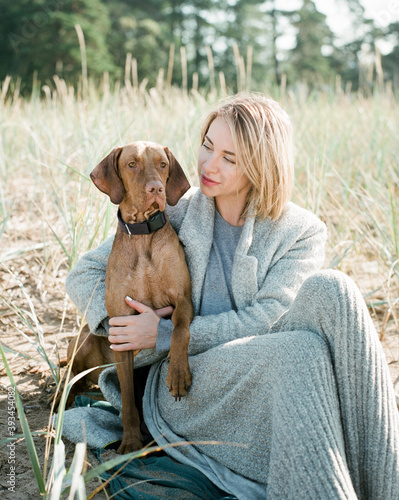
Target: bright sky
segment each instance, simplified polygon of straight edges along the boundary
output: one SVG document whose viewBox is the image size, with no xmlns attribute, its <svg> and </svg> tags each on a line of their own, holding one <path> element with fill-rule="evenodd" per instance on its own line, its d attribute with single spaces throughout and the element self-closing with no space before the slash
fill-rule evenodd
<svg viewBox="0 0 399 500">
<path fill-rule="evenodd" d="M 391 23 L 399 20 L 399 0 L 362 0 L 361 2 L 365 9 L 365 16 L 374 19 L 379 27 L 384 27 Z M 349 12 L 346 1 L 342 0 L 335 0 L 331 1 L 327 0 L 315 0 L 318 10 L 324 13 L 328 16 L 328 22 L 333 30 L 343 34 L 348 26 L 348 14 Z"/>
<path fill-rule="evenodd" d="M 341 42 L 345 43 L 352 39 L 354 34 L 349 9 L 345 0 L 314 0 L 317 9 L 327 15 L 327 21 L 331 29 L 338 37 Z M 399 0 L 360 0 L 365 9 L 365 17 L 374 19 L 378 27 L 384 27 L 393 22 L 399 21 Z M 282 8 L 289 9 L 299 8 L 302 4 L 302 0 L 280 0 Z M 391 46 L 388 42 L 380 41 L 378 45 L 382 53 L 391 51 Z M 284 40 L 279 41 L 282 47 L 289 46 L 292 44 L 291 36 L 288 32 Z"/>
</svg>

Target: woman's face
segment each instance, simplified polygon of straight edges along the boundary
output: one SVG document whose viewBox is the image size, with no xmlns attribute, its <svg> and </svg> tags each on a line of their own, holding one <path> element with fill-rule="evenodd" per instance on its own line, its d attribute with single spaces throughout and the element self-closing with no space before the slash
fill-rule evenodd
<svg viewBox="0 0 399 500">
<path fill-rule="evenodd" d="M 246 196 L 250 188 L 250 183 L 241 166 L 237 166 L 233 141 L 229 127 L 227 123 L 224 119 L 219 117 L 212 122 L 209 128 L 199 152 L 198 161 L 198 173 L 200 181 L 200 188 L 204 195 L 212 197 L 223 198 L 227 198 L 238 197 L 239 200 L 245 201 Z"/>
</svg>

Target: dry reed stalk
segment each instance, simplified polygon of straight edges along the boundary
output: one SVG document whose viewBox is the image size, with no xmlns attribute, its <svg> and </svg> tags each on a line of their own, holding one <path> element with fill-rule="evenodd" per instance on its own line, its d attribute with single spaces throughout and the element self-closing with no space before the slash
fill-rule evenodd
<svg viewBox="0 0 399 500">
<path fill-rule="evenodd" d="M 173 74 L 174 61 L 175 51 L 175 47 L 174 43 L 171 43 L 169 51 L 168 69 L 167 76 L 167 85 L 171 87 Z"/>
<path fill-rule="evenodd" d="M 240 56 L 239 65 L 240 63 L 240 74 L 241 86 L 240 90 L 245 90 L 246 88 L 246 79 L 245 64 L 243 56 Z"/>
<path fill-rule="evenodd" d="M 86 50 L 84 34 L 80 25 L 76 23 L 75 28 L 78 37 L 81 55 L 82 73 L 82 81 L 83 89 L 82 87 L 83 98 L 87 100 L 88 94 L 88 74 L 87 67 Z"/>
<path fill-rule="evenodd" d="M 128 90 L 131 90 L 132 86 L 130 77 L 131 73 L 132 63 L 132 55 L 129 51 L 126 56 L 125 67 L 125 85 Z"/>
<path fill-rule="evenodd" d="M 222 95 L 227 95 L 227 90 L 225 76 L 222 70 L 221 72 L 220 70 L 219 75 L 219 79 L 220 87 Z"/>
<path fill-rule="evenodd" d="M 46 99 L 49 102 L 51 102 L 52 96 L 51 90 L 48 85 L 43 85 L 42 87 L 42 91 L 44 92 Z"/>
<path fill-rule="evenodd" d="M 2 88 L 0 96 L 1 101 L 5 102 L 5 98 L 8 91 L 11 80 L 11 76 L 7 75 L 2 85 Z"/>
<path fill-rule="evenodd" d="M 287 77 L 286 73 L 282 73 L 281 75 L 280 88 L 280 98 L 282 101 L 285 100 L 286 92 Z"/>
<path fill-rule="evenodd" d="M 244 58 L 240 55 L 239 47 L 238 47 L 237 43 L 234 43 L 233 48 L 236 68 L 237 74 L 237 91 L 241 91 L 245 90 L 246 86 L 246 75 Z"/>
<path fill-rule="evenodd" d="M 185 93 L 187 92 L 187 57 L 186 50 L 185 46 L 181 46 L 180 49 L 181 58 L 182 76 L 182 88 Z"/>
<path fill-rule="evenodd" d="M 60 98 L 62 103 L 67 104 L 68 104 L 68 93 L 67 86 L 65 80 L 61 79 L 60 79 L 58 75 L 54 75 L 53 78 L 56 86 L 56 90 L 58 95 Z"/>
<path fill-rule="evenodd" d="M 342 94 L 342 82 L 341 75 L 337 74 L 335 78 L 335 93 L 338 95 Z"/>
<path fill-rule="evenodd" d="M 148 78 L 144 78 L 141 83 L 139 87 L 139 92 L 140 94 L 144 94 L 149 81 Z"/>
<path fill-rule="evenodd" d="M 209 72 L 210 86 L 211 93 L 214 93 L 216 89 L 215 82 L 214 61 L 213 57 L 212 50 L 209 46 L 206 46 L 207 57 L 208 61 Z"/>
<path fill-rule="evenodd" d="M 252 73 L 253 55 L 253 48 L 250 44 L 247 49 L 247 60 L 246 67 L 247 85 L 247 89 L 250 90 L 251 86 Z"/>
<path fill-rule="evenodd" d="M 164 84 L 163 86 L 164 80 L 164 68 L 160 68 L 158 74 L 156 84 L 156 90 L 161 94 L 163 91 Z"/>
<path fill-rule="evenodd" d="M 132 75 L 133 87 L 134 89 L 138 89 L 139 86 L 138 71 L 137 59 L 135 58 L 132 59 L 131 68 Z"/>
<path fill-rule="evenodd" d="M 105 100 L 108 100 L 110 93 L 110 84 L 109 73 L 110 72 L 106 71 L 103 73 L 102 90 Z"/>
<path fill-rule="evenodd" d="M 198 74 L 197 72 L 194 72 L 192 76 L 192 89 L 194 92 L 198 92 L 199 79 Z"/>
<path fill-rule="evenodd" d="M 382 64 L 381 59 L 381 54 L 377 46 L 375 44 L 375 56 L 374 61 L 376 72 L 377 84 L 380 89 L 384 88 L 383 87 L 384 79 Z"/>
<path fill-rule="evenodd" d="M 17 79 L 13 93 L 13 97 L 12 98 L 13 104 L 15 104 L 15 109 L 19 109 L 20 100 L 19 99 L 21 82 L 21 78 L 17 78 Z"/>
<path fill-rule="evenodd" d="M 36 69 L 33 73 L 32 83 L 31 100 L 33 101 L 35 97 L 37 97 L 39 93 L 40 95 L 40 90 L 38 90 L 39 84 L 37 76 L 38 76 L 38 72 Z"/>
<path fill-rule="evenodd" d="M 237 84 L 237 91 L 241 90 L 241 81 L 240 62 L 240 55 L 238 46 L 236 42 L 233 43 L 233 48 L 235 63 L 236 68 Z"/>
</svg>

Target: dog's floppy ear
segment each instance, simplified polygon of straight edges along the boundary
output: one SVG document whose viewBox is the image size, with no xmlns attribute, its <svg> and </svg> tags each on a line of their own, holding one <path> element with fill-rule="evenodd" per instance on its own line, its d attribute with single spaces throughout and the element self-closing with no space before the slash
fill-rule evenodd
<svg viewBox="0 0 399 500">
<path fill-rule="evenodd" d="M 92 181 L 99 190 L 108 195 L 114 204 L 119 205 L 122 201 L 125 194 L 125 190 L 121 179 L 118 174 L 118 162 L 122 149 L 123 148 L 114 148 L 94 169 L 90 175 Z"/>
<path fill-rule="evenodd" d="M 164 147 L 164 149 L 169 161 L 169 176 L 166 185 L 166 200 L 169 205 L 172 206 L 176 205 L 179 200 L 190 187 L 189 181 L 186 177 L 182 168 L 174 156 L 170 151 L 168 147 Z"/>
</svg>

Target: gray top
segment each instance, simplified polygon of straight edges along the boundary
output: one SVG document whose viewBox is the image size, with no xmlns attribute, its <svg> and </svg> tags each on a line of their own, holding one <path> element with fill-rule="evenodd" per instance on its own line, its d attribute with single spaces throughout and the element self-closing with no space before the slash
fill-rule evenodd
<svg viewBox="0 0 399 500">
<path fill-rule="evenodd" d="M 215 212 L 215 222 L 213 238 L 213 243 L 210 251 L 209 262 L 206 272 L 202 294 L 200 310 L 200 315 L 203 316 L 213 314 L 217 314 L 231 310 L 237 311 L 232 289 L 231 280 L 231 276 L 236 248 L 242 232 L 242 226 L 233 226 L 224 220 L 217 210 Z"/>
<path fill-rule="evenodd" d="M 201 296 L 200 312 L 200 316 L 205 316 L 214 314 L 218 314 L 232 310 L 237 311 L 232 289 L 231 280 L 232 269 L 237 245 L 241 235 L 243 226 L 233 226 L 224 220 L 217 210 L 215 210 L 215 222 L 212 247 L 211 248 Z M 158 330 L 157 343 L 156 349 L 158 353 L 169 352 L 171 344 L 171 337 L 173 329 L 173 324 L 171 320 L 161 319 Z"/>
</svg>

